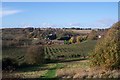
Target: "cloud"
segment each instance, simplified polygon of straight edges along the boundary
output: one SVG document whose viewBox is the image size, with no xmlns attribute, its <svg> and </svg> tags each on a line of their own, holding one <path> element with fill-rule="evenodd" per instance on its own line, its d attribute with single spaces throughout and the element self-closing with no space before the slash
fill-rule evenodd
<svg viewBox="0 0 120 80">
<path fill-rule="evenodd" d="M 116 22 L 117 22 L 117 20 L 108 18 L 104 19 L 98 20 L 96 22 L 100 24 L 110 25 Z"/>
<path fill-rule="evenodd" d="M 22 10 L 6 10 L 2 9 L 4 10 L 0 11 L 0 17 L 7 16 L 7 15 L 11 15 L 22 12 Z"/>
<path fill-rule="evenodd" d="M 78 23 L 71 23 L 68 25 L 73 26 L 80 26 L 82 24 Z"/>
<path fill-rule="evenodd" d="M 58 26 L 57 24 L 48 23 L 46 22 L 47 23 L 42 23 L 41 26 L 44 27 L 54 27 L 54 28 Z"/>
<path fill-rule="evenodd" d="M 102 18 L 104 19 L 100 19 L 95 21 L 90 24 L 89 25 L 89 26 L 93 26 L 97 28 L 108 28 L 112 26 L 116 21 L 117 23 L 117 19 L 109 18 Z"/>
<path fill-rule="evenodd" d="M 68 24 L 64 24 L 63 26 L 70 27 L 80 27 L 82 25 L 79 23 L 66 23 Z"/>
</svg>

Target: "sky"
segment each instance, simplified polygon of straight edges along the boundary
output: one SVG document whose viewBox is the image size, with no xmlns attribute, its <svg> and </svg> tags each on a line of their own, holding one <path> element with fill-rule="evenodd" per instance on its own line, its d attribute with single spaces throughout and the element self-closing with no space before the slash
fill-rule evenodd
<svg viewBox="0 0 120 80">
<path fill-rule="evenodd" d="M 118 21 L 118 3 L 116 2 L 2 2 L 2 12 L 0 12 L 0 18 L 2 18 L 2 27 L 4 28 L 19 27 L 20 28 L 25 27 L 42 27 L 46 28 L 47 27 L 60 28 L 67 27 L 92 28 L 107 28 L 111 26 L 114 23 Z"/>
</svg>

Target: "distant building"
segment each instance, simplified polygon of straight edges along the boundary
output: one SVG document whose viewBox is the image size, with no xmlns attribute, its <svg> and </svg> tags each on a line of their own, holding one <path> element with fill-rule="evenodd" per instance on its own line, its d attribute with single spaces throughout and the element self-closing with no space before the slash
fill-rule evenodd
<svg viewBox="0 0 120 80">
<path fill-rule="evenodd" d="M 53 40 L 57 38 L 56 34 L 49 34 L 47 37 L 48 39 Z"/>
<path fill-rule="evenodd" d="M 33 38 L 34 40 L 38 40 L 38 38 Z"/>
<path fill-rule="evenodd" d="M 99 40 L 102 36 L 100 35 L 98 36 Z"/>
</svg>

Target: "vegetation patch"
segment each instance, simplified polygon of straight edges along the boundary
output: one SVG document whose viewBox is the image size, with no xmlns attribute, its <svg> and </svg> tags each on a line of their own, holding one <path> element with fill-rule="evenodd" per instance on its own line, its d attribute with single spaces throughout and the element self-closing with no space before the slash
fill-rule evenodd
<svg viewBox="0 0 120 80">
<path fill-rule="evenodd" d="M 66 44 L 65 45 L 61 45 L 57 46 L 59 45 L 54 45 L 46 46 L 44 49 L 45 53 L 44 51 L 45 55 L 45 58 L 48 59 L 55 60 L 53 59 L 57 60 L 61 60 L 62 61 L 68 59 L 72 59 L 77 58 L 82 59 L 87 58 L 89 52 L 90 52 L 94 49 L 94 45 L 95 46 L 97 41 L 95 40 L 88 40 L 90 41 L 81 42 L 83 43 L 73 44 L 68 44 L 70 45 Z"/>
<path fill-rule="evenodd" d="M 91 62 L 91 66 L 99 66 L 106 69 L 115 69 L 120 67 L 120 22 L 117 23 L 113 25 L 113 26 L 108 32 L 105 37 L 98 42 L 93 53 L 90 55 Z"/>
<path fill-rule="evenodd" d="M 45 78 L 55 78 L 56 76 L 56 71 L 57 69 L 62 67 L 62 64 L 57 64 L 52 68 L 51 68 L 42 76 L 40 77 Z"/>
</svg>

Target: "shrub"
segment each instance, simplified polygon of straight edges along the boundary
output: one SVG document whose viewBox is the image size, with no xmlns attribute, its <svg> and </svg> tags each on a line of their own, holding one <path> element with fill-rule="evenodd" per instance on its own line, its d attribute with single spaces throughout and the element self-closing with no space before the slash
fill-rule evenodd
<svg viewBox="0 0 120 80">
<path fill-rule="evenodd" d="M 70 37 L 72 38 L 68 41 L 71 43 L 75 43 L 76 42 L 76 38 L 74 37 Z"/>
<path fill-rule="evenodd" d="M 77 36 L 76 41 L 78 43 L 82 42 L 80 41 L 82 40 L 80 36 Z"/>
<path fill-rule="evenodd" d="M 91 62 L 91 66 L 95 66 L 97 65 L 102 67 L 108 69 L 118 68 L 120 65 L 120 22 L 117 23 L 113 25 L 113 26 L 108 32 L 105 36 L 104 39 L 101 39 L 96 46 L 95 50 L 94 51 L 90 56 Z"/>
<path fill-rule="evenodd" d="M 15 59 L 7 57 L 8 58 L 3 58 L 2 61 L 2 70 L 9 70 L 7 71 L 11 70 L 14 70 L 18 67 L 18 63 Z"/>
<path fill-rule="evenodd" d="M 66 40 L 64 40 L 64 44 L 70 44 L 70 42 Z"/>
<path fill-rule="evenodd" d="M 27 51 L 26 56 L 25 54 L 25 59 L 27 64 L 42 64 L 44 61 L 44 47 L 42 46 L 30 46 Z"/>
</svg>

